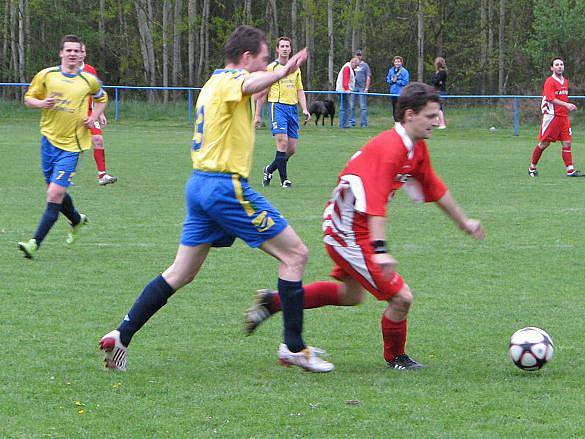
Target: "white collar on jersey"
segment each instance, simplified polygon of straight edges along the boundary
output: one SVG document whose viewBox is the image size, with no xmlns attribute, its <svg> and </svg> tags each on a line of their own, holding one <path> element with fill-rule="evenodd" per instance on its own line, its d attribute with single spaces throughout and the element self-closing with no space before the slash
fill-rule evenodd
<svg viewBox="0 0 585 439">
<path fill-rule="evenodd" d="M 553 73 L 551 76 L 558 82 L 562 85 L 564 84 L 564 77 L 560 78 Z"/>
<path fill-rule="evenodd" d="M 403 143 L 406 148 L 408 152 L 408 158 L 411 159 L 414 153 L 414 144 L 412 140 L 407 134 L 405 129 L 400 122 L 396 122 L 394 127 L 396 131 L 402 139 Z"/>
</svg>

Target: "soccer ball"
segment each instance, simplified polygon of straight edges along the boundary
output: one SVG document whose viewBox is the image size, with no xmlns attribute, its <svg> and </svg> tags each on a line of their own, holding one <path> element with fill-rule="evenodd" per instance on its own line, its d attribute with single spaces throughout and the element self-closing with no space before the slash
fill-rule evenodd
<svg viewBox="0 0 585 439">
<path fill-rule="evenodd" d="M 554 350 L 554 345 L 551 337 L 544 330 L 534 327 L 525 327 L 515 332 L 511 337 L 508 353 L 511 359 L 516 366 L 522 370 L 531 371 L 539 370 L 552 358 Z"/>
</svg>

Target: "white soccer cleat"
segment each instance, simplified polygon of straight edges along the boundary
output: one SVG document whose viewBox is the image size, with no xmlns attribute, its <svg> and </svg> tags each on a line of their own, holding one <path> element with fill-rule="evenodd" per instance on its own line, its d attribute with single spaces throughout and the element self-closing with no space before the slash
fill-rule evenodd
<svg viewBox="0 0 585 439">
<path fill-rule="evenodd" d="M 98 183 L 101 187 L 102 186 L 115 183 L 117 182 L 118 178 L 109 174 L 106 173 L 98 177 Z"/>
<path fill-rule="evenodd" d="M 127 348 L 122 345 L 120 338 L 120 332 L 117 330 L 113 330 L 101 338 L 99 342 L 99 347 L 105 354 L 104 363 L 105 368 L 125 372 L 126 370 L 126 354 Z"/>
<path fill-rule="evenodd" d="M 285 367 L 298 366 L 306 371 L 311 372 L 324 373 L 333 371 L 335 367 L 333 364 L 320 358 L 320 355 L 325 354 L 325 351 L 314 347 L 307 347 L 298 353 L 294 353 L 289 350 L 286 344 L 281 343 L 279 347 L 279 361 L 281 365 Z"/>
</svg>

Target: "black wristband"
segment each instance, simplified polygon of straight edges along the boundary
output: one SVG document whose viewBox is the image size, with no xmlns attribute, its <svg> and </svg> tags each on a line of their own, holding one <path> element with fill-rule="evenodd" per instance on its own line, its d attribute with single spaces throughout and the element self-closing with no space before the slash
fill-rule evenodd
<svg viewBox="0 0 585 439">
<path fill-rule="evenodd" d="M 371 242 L 371 244 L 374 250 L 374 253 L 378 254 L 387 253 L 386 242 L 387 241 L 381 240 L 375 240 Z"/>
</svg>

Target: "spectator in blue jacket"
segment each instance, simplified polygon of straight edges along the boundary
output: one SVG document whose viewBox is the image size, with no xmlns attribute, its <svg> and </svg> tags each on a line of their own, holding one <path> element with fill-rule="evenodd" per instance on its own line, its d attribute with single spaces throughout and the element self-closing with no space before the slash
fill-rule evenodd
<svg viewBox="0 0 585 439">
<path fill-rule="evenodd" d="M 401 91 L 410 81 L 408 70 L 403 65 L 403 59 L 400 55 L 393 58 L 393 66 L 390 67 L 386 80 L 389 85 L 389 93 L 397 95 L 391 97 L 394 119 L 396 122 L 396 105 L 398 97 Z"/>
</svg>

